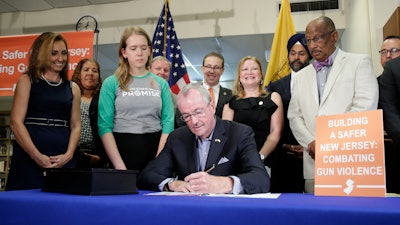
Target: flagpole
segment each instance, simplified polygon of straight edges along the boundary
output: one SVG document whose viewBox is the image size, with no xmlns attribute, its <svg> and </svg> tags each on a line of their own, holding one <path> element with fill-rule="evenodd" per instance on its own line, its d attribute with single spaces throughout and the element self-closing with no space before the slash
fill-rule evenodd
<svg viewBox="0 0 400 225">
<path fill-rule="evenodd" d="M 166 57 L 166 49 L 167 45 L 166 41 L 167 37 L 167 23 L 168 25 L 167 19 L 169 0 L 165 0 L 164 5 L 164 18 L 165 16 L 164 25 L 164 34 L 163 36 L 164 40 L 163 44 L 164 42 L 163 51 L 163 56 Z"/>
</svg>

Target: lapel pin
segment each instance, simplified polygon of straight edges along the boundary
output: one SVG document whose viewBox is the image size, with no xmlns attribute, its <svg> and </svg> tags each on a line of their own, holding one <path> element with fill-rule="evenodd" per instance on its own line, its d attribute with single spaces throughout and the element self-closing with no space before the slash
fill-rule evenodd
<svg viewBox="0 0 400 225">
<path fill-rule="evenodd" d="M 263 105 L 263 101 L 261 101 L 257 104 L 262 105 Z"/>
<path fill-rule="evenodd" d="M 219 139 L 215 139 L 215 143 L 216 142 L 220 143 L 222 141 Z"/>
</svg>

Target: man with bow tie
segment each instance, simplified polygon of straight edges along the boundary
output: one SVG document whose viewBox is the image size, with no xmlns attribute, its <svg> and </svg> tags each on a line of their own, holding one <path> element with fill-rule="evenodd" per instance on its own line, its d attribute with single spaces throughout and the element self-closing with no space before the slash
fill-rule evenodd
<svg viewBox="0 0 400 225">
<path fill-rule="evenodd" d="M 178 107 L 181 113 L 181 119 L 188 124 L 175 130 L 169 135 L 166 145 L 157 158 L 150 162 L 139 176 L 138 187 L 142 189 L 161 191 L 169 191 L 203 193 L 230 193 L 237 194 L 241 193 L 248 194 L 269 192 L 270 180 L 258 153 L 252 129 L 248 126 L 234 122 L 222 120 L 215 115 L 215 103 L 211 99 L 209 91 L 199 84 L 192 83 L 185 86 L 178 95 Z"/>
<path fill-rule="evenodd" d="M 338 33 L 332 20 L 329 17 L 321 16 L 314 19 L 307 25 L 305 36 L 309 51 L 314 59 L 313 63 L 299 71 L 296 77 L 295 76 L 291 100 L 289 104 L 288 117 L 292 131 L 298 142 L 305 148 L 303 154 L 303 166 L 305 182 L 305 192 L 314 193 L 315 141 L 315 137 L 316 117 L 326 115 L 341 114 L 349 112 L 357 112 L 377 109 L 378 97 L 378 85 L 373 69 L 371 59 L 368 55 L 347 53 L 343 51 L 335 46 L 338 39 Z"/>
</svg>

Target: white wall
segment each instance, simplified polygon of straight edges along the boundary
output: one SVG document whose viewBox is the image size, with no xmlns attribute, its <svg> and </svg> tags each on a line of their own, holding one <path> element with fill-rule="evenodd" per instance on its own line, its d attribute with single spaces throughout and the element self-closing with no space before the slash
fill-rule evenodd
<svg viewBox="0 0 400 225">
<path fill-rule="evenodd" d="M 88 14 L 95 16 L 98 20 L 100 33 L 99 38 L 99 44 L 118 43 L 121 33 L 125 27 L 132 25 L 143 26 L 149 33 L 153 33 L 163 4 L 163 0 L 136 0 L 128 2 L 90 6 L 56 9 L 34 12 L 4 13 L 0 15 L 0 35 L 15 35 L 35 33 L 41 33 L 45 31 L 73 31 L 77 20 L 82 16 Z M 179 34 L 180 39 L 191 38 L 269 33 L 274 33 L 278 14 L 277 5 L 281 0 L 170 0 L 170 5 L 176 29 Z M 382 69 L 379 63 L 379 56 L 377 52 L 382 41 L 382 29 L 387 20 L 399 4 L 399 0 L 339 0 L 342 10 L 330 11 L 319 11 L 311 13 L 293 13 L 292 15 L 297 31 L 303 31 L 310 20 L 316 16 L 323 15 L 331 17 L 338 29 L 345 29 L 342 38 L 342 48 L 346 51 L 370 54 L 373 58 L 375 70 L 379 75 Z"/>
<path fill-rule="evenodd" d="M 92 15 L 98 19 L 100 32 L 99 39 L 99 44 L 118 43 L 122 32 L 125 27 L 132 25 L 142 26 L 148 33 L 153 33 L 163 4 L 163 0 L 137 0 L 128 2 L 80 7 L 56 9 L 34 12 L 4 13 L 0 15 L 0 36 L 36 33 L 41 33 L 45 31 L 75 31 L 75 24 L 80 17 L 87 14 Z M 277 4 L 282 1 L 279 0 L 170 0 L 170 8 L 174 19 L 175 27 L 179 34 L 179 39 L 191 38 L 253 34 L 274 33 L 278 15 Z M 399 5 L 399 0 L 339 0 L 341 10 L 320 11 L 311 13 L 293 13 L 292 15 L 297 31 L 304 31 L 308 22 L 316 16 L 325 15 L 333 19 L 337 28 L 345 30 L 342 36 L 341 48 L 345 51 L 368 54 L 372 56 L 375 71 L 378 76 L 383 71 L 380 65 L 378 51 L 382 42 L 382 33 L 384 24 Z M 0 97 L 0 105 L 5 102 Z"/>
<path fill-rule="evenodd" d="M 47 10 L 38 12 L 32 12 L 10 13 L 0 14 L 0 35 L 14 35 L 28 33 L 40 33 L 44 31 L 70 31 L 74 30 L 76 21 L 83 15 L 90 14 L 97 18 L 99 22 L 99 28 L 101 32 L 99 39 L 100 44 L 114 43 L 118 42 L 122 31 L 126 26 L 133 25 L 139 25 L 146 29 L 149 33 L 153 33 L 156 24 L 163 4 L 163 0 L 137 0 L 134 1 L 112 4 Z M 277 7 L 280 0 L 186 0 L 170 0 L 170 6 L 176 28 L 179 32 L 180 39 L 188 38 L 268 33 L 274 33 L 278 14 Z M 322 14 L 321 12 L 293 14 L 296 28 L 300 31 L 304 30 L 308 21 L 314 17 Z M 345 28 L 345 15 L 340 11 L 329 11 L 323 14 L 325 14 L 331 17 L 335 22 L 338 28 Z"/>
<path fill-rule="evenodd" d="M 395 10 L 400 5 L 398 0 L 387 0 L 383 1 L 377 0 L 349 0 L 345 1 L 344 13 L 346 16 L 346 29 L 342 37 L 342 48 L 347 51 L 357 53 L 364 53 L 369 55 L 372 57 L 374 69 L 376 74 L 379 75 L 382 73 L 383 69 L 380 63 L 380 56 L 378 52 L 383 41 L 383 27 Z"/>
</svg>

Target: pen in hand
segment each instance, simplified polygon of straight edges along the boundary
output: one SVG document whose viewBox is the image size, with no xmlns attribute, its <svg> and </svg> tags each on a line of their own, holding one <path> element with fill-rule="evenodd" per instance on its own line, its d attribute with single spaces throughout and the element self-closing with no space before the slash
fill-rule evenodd
<svg viewBox="0 0 400 225">
<path fill-rule="evenodd" d="M 204 171 L 204 172 L 208 173 L 212 171 L 215 167 L 215 165 L 214 163 L 211 167 Z"/>
</svg>

